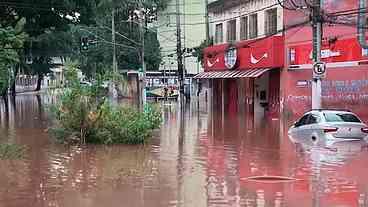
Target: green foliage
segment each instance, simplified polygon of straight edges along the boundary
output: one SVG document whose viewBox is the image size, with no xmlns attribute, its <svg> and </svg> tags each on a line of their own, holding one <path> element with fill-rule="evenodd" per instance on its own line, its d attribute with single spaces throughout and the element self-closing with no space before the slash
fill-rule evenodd
<svg viewBox="0 0 368 207">
<path fill-rule="evenodd" d="M 4 143 L 6 144 L 0 144 L 0 159 L 18 159 L 23 158 L 24 154 L 25 154 L 26 148 L 22 146 L 17 145 L 8 143 Z"/>
<path fill-rule="evenodd" d="M 201 43 L 199 47 L 195 48 L 195 50 L 192 55 L 195 57 L 197 57 L 198 61 L 200 61 L 203 66 L 204 54 L 204 50 L 205 48 L 213 45 L 213 40 L 212 38 L 208 40 L 205 40 Z"/>
<path fill-rule="evenodd" d="M 29 0 L 14 0 L 7 2 L 2 2 L 0 8 L 0 29 L 15 28 L 18 34 L 26 34 L 29 36 L 24 45 L 24 50 L 8 50 L 8 59 L 15 60 L 19 59 L 16 55 L 18 54 L 28 58 L 33 57 L 34 64 L 27 66 L 24 62 L 19 64 L 28 74 L 38 75 L 37 87 L 36 91 L 40 89 L 42 78 L 49 72 L 52 66 L 49 61 L 51 57 L 69 56 L 73 52 L 72 47 L 72 36 L 68 33 L 71 24 L 87 24 L 95 23 L 96 0 L 61 0 L 57 1 L 39 0 L 30 2 Z M 3 70 L 0 75 L 2 77 L 7 77 Z M 18 70 L 14 70 L 13 76 L 17 75 Z M 0 48 L 0 54 L 6 54 Z M 22 23 L 21 27 L 17 26 Z M 23 47 L 23 43 L 19 48 Z M 0 81 L 3 86 L 3 81 Z"/>
<path fill-rule="evenodd" d="M 7 91 L 9 84 L 11 80 L 11 73 L 10 69 L 16 64 L 20 62 L 20 56 L 18 52 L 23 45 L 24 41 L 27 36 L 23 31 L 22 33 L 22 28 L 26 20 L 22 19 L 14 26 L 10 26 L 4 27 L 0 24 L 0 94 L 3 95 Z"/>
<path fill-rule="evenodd" d="M 112 106 L 106 99 L 106 94 L 102 86 L 103 79 L 101 75 L 92 86 L 81 86 L 76 74 L 78 62 L 69 62 L 67 65 L 67 71 L 66 75 L 68 88 L 61 93 L 57 104 L 51 106 L 51 110 L 54 120 L 54 125 L 50 132 L 58 141 L 65 142 L 96 143 L 111 144 L 116 143 L 137 144 L 144 143 L 150 137 L 152 130 L 158 128 L 161 123 L 161 112 L 158 107 L 148 106 L 144 112 L 140 112 L 133 108 L 128 107 Z"/>
<path fill-rule="evenodd" d="M 132 144 L 140 144 L 145 142 L 151 135 L 152 130 L 158 128 L 161 123 L 161 114 L 159 110 L 152 108 L 148 111 L 143 113 L 133 108 L 129 107 L 118 107 L 105 103 L 101 108 L 101 121 L 97 125 L 94 131 L 92 138 L 92 142 L 102 143 L 107 144 L 117 143 Z M 154 119 L 153 116 L 157 116 Z"/>
<path fill-rule="evenodd" d="M 97 40 L 97 44 L 90 45 L 89 50 L 82 53 L 81 70 L 88 76 L 92 76 L 97 73 L 112 69 L 112 45 L 105 41 L 112 42 L 111 28 L 112 14 L 112 10 L 115 9 L 115 13 L 116 45 L 118 68 L 122 70 L 137 70 L 142 67 L 140 54 L 141 50 L 141 38 L 139 24 L 139 20 L 132 17 L 133 10 L 139 10 L 140 5 L 138 0 L 121 1 L 111 0 L 101 0 L 97 2 L 97 8 L 96 25 L 89 27 L 74 27 L 74 40 L 80 40 L 81 37 L 88 37 L 91 39 Z M 157 37 L 157 33 L 152 29 L 145 28 L 145 58 L 147 70 L 157 70 L 162 60 L 160 53 L 160 45 Z M 143 0 L 142 2 L 146 11 L 150 11 L 147 18 L 153 21 L 157 16 L 157 12 L 165 8 L 168 4 L 168 0 Z"/>
</svg>

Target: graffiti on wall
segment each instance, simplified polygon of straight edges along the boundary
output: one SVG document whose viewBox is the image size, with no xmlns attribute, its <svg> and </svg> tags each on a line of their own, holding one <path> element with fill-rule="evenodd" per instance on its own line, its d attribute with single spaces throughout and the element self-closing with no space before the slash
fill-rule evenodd
<svg viewBox="0 0 368 207">
<path fill-rule="evenodd" d="M 365 92 L 366 94 L 368 91 L 368 80 L 332 80 L 334 81 L 328 80 L 323 80 L 322 83 L 322 94 L 323 96 L 336 94 L 339 93 L 346 93 L 353 94 Z"/>
<path fill-rule="evenodd" d="M 368 80 L 322 80 L 322 98 L 323 102 L 326 107 L 330 106 L 334 106 L 357 105 L 361 104 L 365 105 L 368 104 Z M 286 101 L 288 105 L 296 105 L 303 108 L 309 108 L 311 103 L 311 97 L 310 92 L 309 94 L 297 95 L 289 95 Z M 305 85 L 301 88 L 306 88 L 311 89 L 311 83 Z M 298 88 L 298 81 L 297 86 Z"/>
</svg>

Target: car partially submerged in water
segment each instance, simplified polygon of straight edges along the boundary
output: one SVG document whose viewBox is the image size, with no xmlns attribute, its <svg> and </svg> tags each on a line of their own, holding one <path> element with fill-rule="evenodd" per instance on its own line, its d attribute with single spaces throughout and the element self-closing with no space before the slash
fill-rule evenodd
<svg viewBox="0 0 368 207">
<path fill-rule="evenodd" d="M 289 136 L 296 137 L 305 139 L 309 139 L 316 143 L 332 143 L 341 141 L 358 140 L 366 141 L 368 133 L 368 128 L 366 124 L 361 121 L 358 116 L 351 112 L 346 110 L 339 110 L 320 109 L 316 110 L 313 110 L 306 113 L 296 122 L 291 127 L 289 130 Z"/>
</svg>

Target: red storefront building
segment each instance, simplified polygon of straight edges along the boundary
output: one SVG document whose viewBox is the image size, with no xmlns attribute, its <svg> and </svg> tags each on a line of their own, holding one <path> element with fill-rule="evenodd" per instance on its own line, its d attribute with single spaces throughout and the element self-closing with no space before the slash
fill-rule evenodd
<svg viewBox="0 0 368 207">
<path fill-rule="evenodd" d="M 287 115 L 300 114 L 311 108 L 312 51 L 312 29 L 310 24 L 302 24 L 309 20 L 309 10 L 288 10 L 281 7 L 276 0 L 253 0 L 247 1 L 225 0 L 218 0 L 209 5 L 211 21 L 211 33 L 214 39 L 214 45 L 204 50 L 204 64 L 205 72 L 198 74 L 196 78 L 208 83 L 213 109 L 220 111 L 227 115 L 237 114 L 243 112 L 262 117 L 278 118 L 281 114 Z M 323 62 L 327 63 L 327 76 L 322 82 L 322 104 L 324 108 L 348 108 L 362 116 L 368 115 L 368 111 L 364 109 L 368 99 L 368 51 L 361 48 L 356 37 L 358 31 L 355 27 L 329 23 L 324 25 L 321 56 Z M 342 11 L 357 9 L 358 4 L 357 0 L 325 0 L 323 7 L 325 14 L 335 14 Z M 356 22 L 356 16 L 350 16 L 350 20 Z M 334 20 L 339 21 L 340 16 L 336 16 Z M 344 21 L 348 21 L 345 15 Z"/>
</svg>

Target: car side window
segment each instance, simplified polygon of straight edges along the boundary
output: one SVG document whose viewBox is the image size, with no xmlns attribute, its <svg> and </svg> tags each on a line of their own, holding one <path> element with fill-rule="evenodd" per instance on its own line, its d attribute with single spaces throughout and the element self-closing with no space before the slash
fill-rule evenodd
<svg viewBox="0 0 368 207">
<path fill-rule="evenodd" d="M 320 117 L 319 116 L 315 114 L 311 114 L 309 117 L 307 125 L 308 124 L 315 124 L 320 122 Z"/>
<path fill-rule="evenodd" d="M 308 114 L 304 116 L 296 123 L 297 124 L 294 126 L 298 127 L 303 126 L 307 124 L 308 124 L 308 120 L 310 115 Z"/>
</svg>

